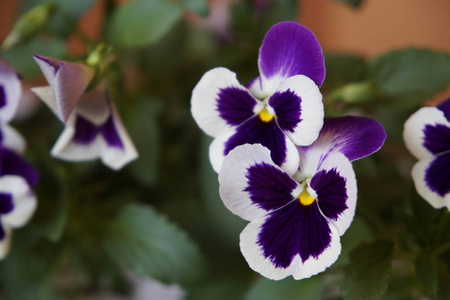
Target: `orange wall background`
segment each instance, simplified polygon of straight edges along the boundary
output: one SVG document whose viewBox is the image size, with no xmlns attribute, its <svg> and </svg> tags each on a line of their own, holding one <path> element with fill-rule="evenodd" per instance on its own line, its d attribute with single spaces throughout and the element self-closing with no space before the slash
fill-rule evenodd
<svg viewBox="0 0 450 300">
<path fill-rule="evenodd" d="M 446 0 L 365 0 L 359 9 L 354 9 L 341 2 L 330 0 L 302 0 L 300 21 L 314 32 L 326 51 L 347 52 L 363 55 L 369 57 L 379 55 L 390 50 L 411 46 L 440 50 L 450 52 L 450 1 Z"/>
</svg>

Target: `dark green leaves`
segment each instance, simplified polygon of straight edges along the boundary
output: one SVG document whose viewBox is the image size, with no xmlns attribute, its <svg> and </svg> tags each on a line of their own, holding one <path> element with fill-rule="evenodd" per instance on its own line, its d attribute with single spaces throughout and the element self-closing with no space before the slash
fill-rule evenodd
<svg viewBox="0 0 450 300">
<path fill-rule="evenodd" d="M 438 286 L 438 276 L 436 264 L 434 260 L 431 255 L 430 251 L 425 250 L 420 253 L 416 259 L 415 264 L 415 268 L 417 277 L 428 294 L 432 295 L 436 295 L 437 290 Z"/>
<path fill-rule="evenodd" d="M 158 162 L 160 142 L 159 139 L 159 130 L 157 121 L 157 117 L 161 111 L 161 103 L 152 98 L 146 98 L 139 101 L 135 107 L 129 111 L 130 118 L 128 119 L 127 126 L 130 134 L 139 154 L 138 159 L 130 164 L 130 169 L 132 173 L 138 181 L 145 185 L 151 185 L 157 179 L 159 163 Z"/>
<path fill-rule="evenodd" d="M 379 91 L 390 101 L 400 104 L 416 105 L 421 102 L 428 99 L 444 89 L 450 82 L 450 55 L 445 53 L 427 50 L 411 49 L 405 49 L 407 50 L 395 51 L 372 61 L 369 67 L 369 76 L 375 83 Z"/>
<path fill-rule="evenodd" d="M 387 288 L 387 281 L 390 270 L 393 251 L 394 246 L 392 242 L 388 240 L 378 240 L 370 243 L 365 243 L 354 249 L 350 254 L 350 263 L 345 268 L 345 272 L 342 284 L 342 292 L 346 300 L 372 300 L 381 299 Z"/>
<path fill-rule="evenodd" d="M 325 288 L 321 276 L 315 276 L 310 278 L 297 281 L 291 278 L 288 278 L 281 281 L 274 281 L 263 278 L 260 278 L 251 288 L 243 300 L 271 300 L 275 299 L 280 300 L 309 299 L 307 300 L 319 300 L 323 299 Z"/>
<path fill-rule="evenodd" d="M 110 40 L 115 44 L 122 47 L 140 47 L 155 43 L 167 33 L 180 19 L 182 15 L 182 7 L 179 3 L 163 0 L 138 0 L 129 2 L 120 7 L 113 17 L 109 34 Z"/>
<path fill-rule="evenodd" d="M 199 279 L 205 270 L 205 264 L 198 249 L 185 233 L 148 206 L 131 204 L 124 208 L 108 227 L 108 232 L 103 243 L 106 251 L 109 255 L 119 266 L 133 271 L 140 275 L 150 277 L 168 283 L 179 283 L 184 285 L 192 283 Z"/>
<path fill-rule="evenodd" d="M 35 236 L 26 229 L 16 230 L 13 234 L 13 247 L 9 255 L 0 265 L 0 278 L 2 285 L 2 294 L 1 299 L 10 300 L 51 300 L 58 299 L 55 294 L 52 286 L 55 270 L 60 262 L 61 254 L 61 245 L 54 244 L 46 241 L 39 243 Z"/>
</svg>

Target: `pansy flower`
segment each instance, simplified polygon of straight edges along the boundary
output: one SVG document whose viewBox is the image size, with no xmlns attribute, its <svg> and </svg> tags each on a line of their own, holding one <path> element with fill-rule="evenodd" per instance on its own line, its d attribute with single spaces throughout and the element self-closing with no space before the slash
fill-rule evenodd
<svg viewBox="0 0 450 300">
<path fill-rule="evenodd" d="M 446 206 L 450 211 L 450 98 L 436 107 L 423 107 L 416 112 L 405 122 L 404 131 L 404 141 L 409 151 L 419 160 L 414 166 L 412 170 L 412 176 L 417 192 L 435 208 L 440 208 Z"/>
<path fill-rule="evenodd" d="M 91 160 L 99 158 L 107 166 L 116 171 L 129 162 L 137 158 L 137 152 L 114 106 L 109 100 L 107 90 L 103 82 L 91 89 L 87 90 L 94 75 L 94 70 L 84 64 L 65 62 L 51 58 L 34 55 L 34 57 L 41 69 L 50 86 L 32 88 L 32 91 L 44 101 L 66 126 L 51 152 L 54 157 L 70 161 L 80 161 Z"/>
<path fill-rule="evenodd" d="M 340 238 L 351 224 L 355 213 L 357 194 L 356 180 L 351 161 L 370 155 L 381 147 L 386 137 L 383 127 L 377 122 L 361 117 L 327 118 L 318 138 L 312 145 L 298 148 L 301 163 L 293 177 L 274 162 L 268 149 L 259 144 L 239 146 L 232 150 L 224 160 L 219 176 L 220 194 L 225 206 L 235 214 L 250 222 L 240 235 L 240 248 L 250 267 L 270 279 L 279 280 L 291 275 L 296 279 L 307 278 L 325 270 L 338 258 L 341 249 Z"/>
<path fill-rule="evenodd" d="M 196 122 L 204 132 L 215 138 L 210 147 L 210 160 L 216 172 L 220 170 L 224 157 L 238 145 L 259 143 L 269 148 L 274 162 L 292 174 L 298 166 L 299 158 L 295 145 L 309 145 L 316 139 L 323 124 L 324 115 L 322 97 L 319 88 L 323 82 L 325 75 L 324 59 L 320 45 L 314 35 L 306 28 L 294 22 L 283 22 L 272 27 L 267 33 L 260 49 L 258 63 L 260 75 L 247 86 L 241 85 L 233 72 L 225 68 L 215 68 L 205 74 L 193 90 L 191 102 L 191 111 Z"/>
<path fill-rule="evenodd" d="M 0 123 L 4 124 L 10 122 L 14 116 L 18 107 L 20 98 L 22 93 L 22 88 L 20 80 L 20 77 L 16 71 L 8 65 L 5 61 L 0 58 Z"/>
<path fill-rule="evenodd" d="M 18 176 L 5 175 L 0 177 L 0 259 L 3 259 L 8 253 L 10 248 L 12 229 L 20 227 L 27 223 L 33 214 L 36 208 L 37 202 L 36 198 L 27 183 L 22 177 Z"/>
<path fill-rule="evenodd" d="M 82 161 L 100 158 L 103 163 L 116 171 L 129 162 L 137 158 L 137 152 L 113 104 L 109 101 L 107 92 L 105 87 L 100 86 L 85 93 L 78 102 L 66 124 L 65 128 L 51 151 L 52 155 L 58 158 L 70 161 Z M 32 88 L 33 92 L 46 102 L 53 102 L 54 93 L 49 93 L 49 89 L 44 88 Z"/>
</svg>

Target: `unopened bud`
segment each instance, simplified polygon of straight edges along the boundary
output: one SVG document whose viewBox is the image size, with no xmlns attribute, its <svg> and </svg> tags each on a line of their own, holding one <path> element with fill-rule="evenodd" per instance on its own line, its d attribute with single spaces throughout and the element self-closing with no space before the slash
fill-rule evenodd
<svg viewBox="0 0 450 300">
<path fill-rule="evenodd" d="M 8 49 L 12 47 L 16 46 L 34 35 L 42 29 L 48 22 L 52 13 L 55 11 L 55 5 L 46 3 L 48 4 L 42 4 L 35 7 L 26 13 L 17 20 L 12 29 L 10 33 L 3 42 L 2 47 L 4 49 Z"/>
</svg>

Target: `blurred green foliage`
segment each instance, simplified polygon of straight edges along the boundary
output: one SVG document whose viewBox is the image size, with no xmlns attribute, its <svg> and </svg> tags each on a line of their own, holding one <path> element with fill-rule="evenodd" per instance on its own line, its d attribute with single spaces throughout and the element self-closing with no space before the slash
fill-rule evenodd
<svg viewBox="0 0 450 300">
<path fill-rule="evenodd" d="M 298 5 L 294 0 L 238 1 L 231 6 L 228 23 L 221 24 L 222 28 L 194 25 L 185 16 L 189 14 L 206 15 L 209 11 L 205 0 L 168 1 L 164 0 L 135 0 L 119 6 L 115 1 L 106 1 L 102 34 L 96 41 L 88 41 L 77 26 L 77 20 L 95 4 L 93 0 L 75 1 L 53 0 L 56 9 L 46 26 L 16 48 L 2 51 L 1 55 L 23 74 L 25 82 L 41 75 L 30 54 L 74 60 L 85 59 L 70 55 L 65 43 L 68 36 L 75 36 L 92 49 L 96 44 L 106 41 L 114 46 L 115 59 L 108 72 L 110 93 L 140 154 L 140 158 L 116 174 L 96 161 L 74 164 L 52 159 L 49 152 L 63 127 L 45 106 L 28 119 L 12 124 L 26 137 L 28 144 L 27 158 L 39 168 L 42 179 L 36 190 L 39 201 L 39 208 L 31 223 L 15 233 L 10 256 L 0 264 L 1 298 L 8 300 L 34 299 L 82 299 L 84 295 L 105 289 L 124 295 L 130 292 L 128 272 L 185 287 L 188 300 L 353 299 L 447 299 L 449 294 L 450 264 L 450 219 L 448 211 L 434 209 L 415 193 L 408 173 L 414 161 L 402 142 L 403 122 L 425 101 L 442 91 L 450 83 L 450 56 L 446 53 L 423 49 L 406 49 L 390 52 L 370 60 L 346 54 L 326 53 L 327 78 L 322 88 L 327 117 L 356 114 L 374 118 L 384 124 L 389 138 L 380 153 L 354 163 L 358 184 L 358 202 L 355 220 L 342 239 L 342 254 L 337 263 L 323 273 L 306 280 L 296 281 L 289 278 L 278 282 L 266 280 L 250 269 L 239 251 L 239 233 L 247 223 L 226 209 L 219 197 L 217 176 L 208 162 L 208 147 L 211 140 L 200 131 L 190 115 L 190 98 L 193 87 L 207 70 L 221 65 L 237 73 L 240 81 L 245 84 L 258 75 L 257 62 L 259 47 L 266 31 L 276 22 L 297 19 Z M 25 12 L 44 1 L 23 0 L 20 11 Z M 344 1 L 356 7 L 362 1 Z"/>
</svg>

